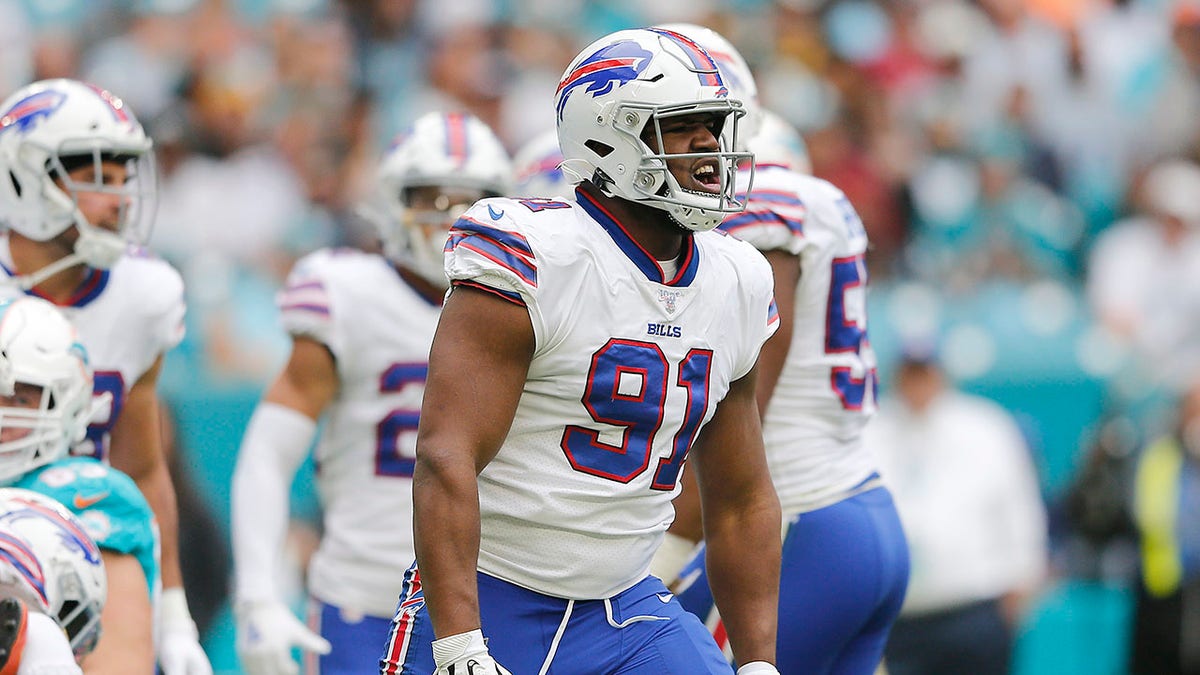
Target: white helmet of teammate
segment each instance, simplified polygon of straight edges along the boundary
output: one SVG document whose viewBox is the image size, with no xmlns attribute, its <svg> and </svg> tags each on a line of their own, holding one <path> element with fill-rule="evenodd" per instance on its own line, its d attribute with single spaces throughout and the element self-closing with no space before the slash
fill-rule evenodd
<svg viewBox="0 0 1200 675">
<path fill-rule="evenodd" d="M 508 195 L 511 190 L 511 162 L 505 149 L 489 127 L 474 116 L 464 113 L 435 113 L 426 114 L 417 119 L 411 128 L 397 137 L 380 163 L 377 179 L 378 196 L 385 211 L 369 217 L 379 230 L 386 255 L 440 287 L 448 284 L 443 267 L 443 251 L 449 229 L 457 218 L 479 198 Z"/>
<path fill-rule="evenodd" d="M 85 350 L 78 340 L 76 329 L 51 303 L 31 295 L 0 302 L 0 482 L 11 481 L 38 467 L 65 456 L 72 445 L 83 439 L 90 419 L 93 381 Z"/>
<path fill-rule="evenodd" d="M 131 243 L 143 243 L 149 235 L 154 210 L 155 178 L 152 143 L 133 114 L 121 99 L 97 87 L 70 79 L 51 79 L 28 84 L 0 104 L 0 220 L 13 230 L 35 241 L 47 241 L 76 226 L 79 235 L 69 260 L 54 270 L 81 262 L 101 270 L 112 266 Z M 79 196 L 83 191 L 121 195 L 120 208 L 113 222 L 89 222 L 79 208 Z M 105 181 L 101 169 L 102 161 L 123 161 L 127 173 L 125 182 L 117 186 Z M 73 170 L 88 166 L 95 167 L 86 177 L 67 175 Z"/>
<path fill-rule="evenodd" d="M 564 159 L 562 169 L 572 182 L 591 181 L 607 193 L 667 211 L 674 220 L 689 230 L 702 231 L 716 227 L 728 213 L 740 212 L 745 206 L 734 197 L 737 164 L 751 155 L 734 149 L 739 143 L 739 120 L 745 112 L 741 102 L 729 96 L 728 88 L 714 59 L 690 38 L 673 31 L 655 28 L 619 31 L 591 43 L 566 68 L 556 92 L 557 132 Z M 660 135 L 663 119 L 700 113 L 718 114 L 723 121 L 718 135 L 719 149 L 713 152 L 668 155 L 652 150 L 640 137 L 647 128 Z M 716 193 L 684 190 L 668 170 L 668 158 L 711 158 L 717 160 L 719 184 Z"/>
<path fill-rule="evenodd" d="M 740 125 L 738 150 L 745 150 L 749 148 L 749 142 L 758 134 L 761 124 L 762 112 L 759 104 L 757 84 L 747 63 L 738 50 L 724 36 L 709 28 L 691 23 L 670 23 L 658 27 L 685 35 L 706 50 L 716 62 L 729 89 L 731 97 L 741 101 L 746 114 Z"/>
<path fill-rule="evenodd" d="M 559 148 L 557 130 L 551 129 L 536 136 L 522 147 L 514 157 L 514 171 L 516 178 L 514 194 L 521 197 L 550 198 L 574 195 L 574 186 L 565 177 L 560 167 L 563 160 L 562 150 Z"/>
<path fill-rule="evenodd" d="M 53 618 L 65 631 L 77 660 L 93 650 L 101 634 L 100 617 L 106 598 L 107 586 L 101 552 L 78 518 L 55 500 L 33 491 L 15 488 L 0 488 L 0 595 L 10 595 L 20 598 L 32 609 L 39 610 Z"/>
<path fill-rule="evenodd" d="M 754 153 L 756 165 L 773 164 L 784 166 L 794 172 L 811 175 L 812 167 L 806 144 L 800 132 L 781 116 L 769 110 L 762 109 L 758 133 L 750 141 L 749 149 Z"/>
</svg>

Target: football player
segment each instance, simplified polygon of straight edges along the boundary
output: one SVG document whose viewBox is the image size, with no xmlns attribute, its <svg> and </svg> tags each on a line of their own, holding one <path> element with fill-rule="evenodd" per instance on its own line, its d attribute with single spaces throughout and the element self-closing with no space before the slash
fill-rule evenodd
<svg viewBox="0 0 1200 675">
<path fill-rule="evenodd" d="M 159 543 L 153 513 L 131 478 L 91 457 L 68 457 L 69 448 L 84 438 L 94 406 L 92 372 L 75 327 L 49 302 L 29 296 L 0 302 L 0 484 L 40 493 L 71 509 L 100 550 L 98 554 L 83 551 L 84 561 L 73 560 L 77 575 L 59 579 L 65 586 L 45 598 L 44 608 L 64 624 L 77 656 L 88 673 L 154 673 L 153 602 L 160 589 L 157 555 Z M 73 540 L 86 549 L 86 536 L 71 528 Z M 17 509 L 12 503 L 4 502 L 0 514 Z M 25 595 L 26 602 L 43 600 Z M 106 584 L 109 601 L 104 602 Z M 105 627 L 101 636 L 97 623 Z M 0 515 L 1 526 L 8 516 Z"/>
<path fill-rule="evenodd" d="M 759 348 L 777 327 L 769 266 L 752 246 L 709 230 L 743 206 L 735 197 L 736 163 L 749 155 L 732 151 L 742 111 L 709 55 L 689 39 L 669 30 L 618 31 L 591 44 L 565 69 L 555 99 L 563 171 L 579 186 L 570 199 L 487 199 L 477 204 L 456 223 L 447 246 L 446 269 L 452 284 L 434 340 L 418 437 L 413 499 L 417 564 L 408 571 L 381 672 L 496 673 L 732 673 L 704 625 L 681 608 L 659 579 L 646 575 L 650 560 L 673 516 L 671 504 L 686 457 L 694 463 L 703 492 L 713 585 L 742 673 L 774 673 L 780 510 L 768 477 L 754 393 Z"/>
<path fill-rule="evenodd" d="M 100 635 L 100 616 L 106 594 L 106 581 L 101 552 L 78 519 L 59 503 L 36 492 L 15 488 L 0 488 L 0 598 L 0 672 L 21 675 L 48 673 L 75 675 L 81 673 L 76 660 L 93 649 Z M 17 435 L 30 429 L 6 426 L 0 434 Z"/>
<path fill-rule="evenodd" d="M 550 129 L 530 140 L 513 156 L 515 179 L 514 196 L 555 199 L 564 199 L 574 193 L 574 185 L 568 181 L 560 167 L 563 160 L 563 156 L 558 144 L 557 130 Z"/>
<path fill-rule="evenodd" d="M 902 604 L 909 574 L 907 545 L 891 495 L 881 482 L 874 459 L 862 444 L 862 430 L 875 408 L 875 359 L 868 340 L 865 298 L 867 233 L 845 194 L 830 183 L 788 168 L 807 161 L 801 145 L 772 119 L 764 131 L 753 77 L 738 51 L 718 33 L 698 25 L 668 25 L 698 42 L 713 54 L 749 110 L 749 148 L 755 152 L 754 188 L 745 195 L 747 211 L 727 218 L 720 228 L 760 249 L 772 266 L 781 327 L 762 349 L 757 394 L 771 476 L 785 516 L 777 657 L 782 673 L 838 673 L 870 675 L 878 666 L 888 634 Z M 700 534 L 700 514 L 694 486 L 688 484 L 676 505 L 679 516 L 651 571 L 673 580 Z M 724 632 L 709 593 L 703 548 L 684 569 L 676 589 L 685 608 L 700 615 L 722 642 Z"/>
<path fill-rule="evenodd" d="M 367 211 L 383 241 L 385 256 L 344 249 L 316 251 L 297 263 L 278 299 L 284 325 L 292 338 L 291 357 L 265 393 L 245 432 L 233 481 L 233 538 L 237 583 L 238 648 L 244 669 L 252 675 L 298 672 L 290 651 L 294 645 L 319 655 L 320 674 L 374 672 L 378 667 L 378 655 L 402 584 L 401 570 L 413 561 L 411 497 L 416 432 L 430 346 L 448 282 L 441 263 L 450 225 L 476 200 L 509 192 L 511 169 L 507 154 L 489 128 L 474 116 L 458 113 L 423 115 L 385 154 L 377 171 L 377 198 Z M 315 450 L 324 523 L 323 537 L 309 567 L 309 628 L 295 619 L 275 578 L 287 528 L 289 487 L 323 416 L 324 426 Z"/>
<path fill-rule="evenodd" d="M 73 452 L 108 461 L 134 479 L 155 511 L 162 537 L 163 590 L 158 610 L 158 652 L 165 675 L 207 675 L 211 669 L 188 610 L 179 569 L 175 497 L 162 448 L 157 383 L 164 353 L 182 340 L 184 308 L 182 280 L 174 268 L 132 246 L 145 240 L 151 224 L 155 183 L 152 144 L 128 106 L 114 94 L 77 81 L 53 78 L 25 86 L 0 104 L 0 219 L 8 227 L 0 239 L 0 298 L 34 294 L 52 301 L 76 325 L 93 361 L 95 393 L 106 406 L 97 412 L 86 438 Z"/>
</svg>

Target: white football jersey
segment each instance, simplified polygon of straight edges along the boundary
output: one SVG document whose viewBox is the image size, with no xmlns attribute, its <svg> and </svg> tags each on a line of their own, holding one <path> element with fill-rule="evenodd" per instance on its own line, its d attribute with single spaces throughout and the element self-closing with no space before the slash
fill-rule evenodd
<svg viewBox="0 0 1200 675">
<path fill-rule="evenodd" d="M 340 385 L 337 395 L 323 413 L 323 426 L 315 451 L 317 490 L 323 509 L 324 533 L 309 570 L 309 588 L 315 597 L 345 609 L 355 609 L 373 616 L 390 617 L 402 587 L 403 569 L 415 559 L 411 529 L 413 467 L 417 426 L 428 366 L 428 354 L 441 308 L 408 285 L 385 257 L 349 249 L 316 251 L 297 262 L 278 298 L 283 323 L 290 334 L 309 337 L 327 346 L 335 360 Z"/>
<path fill-rule="evenodd" d="M 166 262 L 138 249 L 131 249 L 110 270 L 91 270 L 86 280 L 71 299 L 57 306 L 76 327 L 94 371 L 94 391 L 96 396 L 104 396 L 103 405 L 94 416 L 85 440 L 73 449 L 73 454 L 96 457 L 107 462 L 111 431 L 123 408 L 129 390 L 160 356 L 183 340 L 185 307 L 183 282 L 177 271 Z M 16 286 L 7 235 L 0 239 L 0 298 L 16 297 L 26 292 Z"/>
<path fill-rule="evenodd" d="M 875 357 L 867 337 L 865 252 L 869 241 L 860 219 L 844 194 L 829 182 L 775 165 L 757 166 L 746 212 L 729 217 L 720 228 L 764 251 L 784 250 L 800 257 L 800 277 L 795 297 L 792 344 L 764 418 L 764 434 L 773 480 L 786 515 L 829 505 L 869 478 L 875 471 L 874 461 L 861 444 L 862 429 L 875 409 L 876 388 Z"/>
<path fill-rule="evenodd" d="M 753 247 L 714 231 L 688 237 L 676 274 L 666 280 L 661 267 L 594 200 L 579 192 L 576 201 L 489 199 L 477 203 L 456 223 L 449 240 L 445 267 L 452 281 L 482 286 L 527 307 L 535 336 L 535 350 L 512 427 L 497 455 L 479 476 L 482 533 L 479 568 L 489 574 L 548 595 L 580 599 L 608 598 L 640 582 L 674 515 L 672 503 L 687 450 L 733 382 L 753 369 L 761 346 L 778 325 L 769 266 Z"/>
</svg>

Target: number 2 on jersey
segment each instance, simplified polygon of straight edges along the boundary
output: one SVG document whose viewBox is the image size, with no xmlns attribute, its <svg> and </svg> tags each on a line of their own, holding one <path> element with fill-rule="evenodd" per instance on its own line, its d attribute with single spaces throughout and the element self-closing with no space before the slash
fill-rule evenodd
<svg viewBox="0 0 1200 675">
<path fill-rule="evenodd" d="M 418 426 L 420 409 L 397 409 L 391 410 L 377 426 L 377 444 L 375 466 L 375 474 L 380 476 L 403 477 L 412 477 L 415 465 L 415 455 L 411 453 L 403 453 L 401 439 L 402 434 L 415 434 Z M 380 378 L 380 392 L 385 394 L 399 392 L 409 386 L 423 386 L 427 377 L 428 367 L 427 363 L 397 363 L 390 366 Z"/>
<path fill-rule="evenodd" d="M 612 338 L 593 355 L 582 403 L 597 423 L 623 428 L 621 443 L 616 445 L 600 441 L 600 431 L 574 425 L 566 426 L 560 445 L 575 470 L 622 483 L 628 483 L 648 469 L 653 456 L 654 439 L 662 424 L 668 396 L 678 388 L 687 397 L 684 418 L 674 438 L 670 456 L 658 460 L 651 489 L 668 491 L 674 488 L 687 453 L 703 419 L 708 405 L 712 351 L 693 349 L 680 362 L 674 388 L 668 386 L 669 363 L 660 348 L 654 343 Z"/>
<path fill-rule="evenodd" d="M 827 326 L 825 348 L 826 354 L 843 353 L 861 354 L 862 345 L 867 342 L 865 314 L 865 290 L 866 272 L 864 256 L 860 254 L 832 260 L 830 290 L 827 306 Z M 872 394 L 875 390 L 874 381 L 876 376 L 874 369 L 867 369 L 860 360 L 858 371 L 864 376 L 854 377 L 852 368 L 846 366 L 832 367 L 831 372 L 831 385 L 846 410 L 860 410 L 864 402 L 868 381 L 872 383 Z"/>
</svg>

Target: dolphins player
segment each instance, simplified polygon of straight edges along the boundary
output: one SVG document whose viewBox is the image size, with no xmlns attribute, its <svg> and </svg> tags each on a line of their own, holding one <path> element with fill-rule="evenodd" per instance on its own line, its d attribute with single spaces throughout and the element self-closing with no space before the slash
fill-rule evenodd
<svg viewBox="0 0 1200 675">
<path fill-rule="evenodd" d="M 104 572 L 90 571 L 74 584 L 73 606 L 87 612 L 67 621 L 72 644 L 88 672 L 154 673 L 154 657 L 152 601 L 161 589 L 158 570 L 158 537 L 152 513 L 132 479 L 92 458 L 67 456 L 69 446 L 83 438 L 93 406 L 91 370 L 76 330 L 53 305 L 35 297 L 22 297 L 0 302 L 0 484 L 41 493 L 70 509 L 99 547 Z M 88 585 L 97 573 L 107 577 L 108 603 L 103 602 L 104 592 Z M 93 624 L 98 621 L 105 626 L 102 636 Z"/>
</svg>

